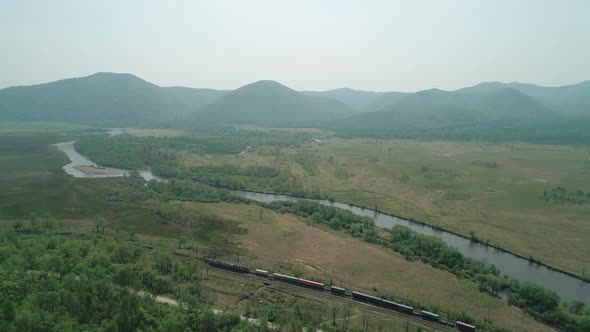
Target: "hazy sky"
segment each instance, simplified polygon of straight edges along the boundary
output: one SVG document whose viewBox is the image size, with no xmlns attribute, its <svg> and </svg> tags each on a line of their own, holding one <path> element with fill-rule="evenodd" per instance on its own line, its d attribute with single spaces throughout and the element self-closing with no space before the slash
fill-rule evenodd
<svg viewBox="0 0 590 332">
<path fill-rule="evenodd" d="M 529 82 L 544 85 L 564 85 L 590 79 L 590 1 L 495 0 L 433 1 L 321 1 L 244 0 L 240 1 L 133 1 L 111 0 L 89 1 L 0 0 L 0 87 L 40 83 L 64 78 L 84 76 L 100 71 L 129 72 L 161 86 L 176 85 L 230 89 L 262 79 L 272 79 L 296 89 L 322 90 L 343 87 L 360 89 L 412 91 L 434 87 L 452 89 L 492 80 Z"/>
</svg>

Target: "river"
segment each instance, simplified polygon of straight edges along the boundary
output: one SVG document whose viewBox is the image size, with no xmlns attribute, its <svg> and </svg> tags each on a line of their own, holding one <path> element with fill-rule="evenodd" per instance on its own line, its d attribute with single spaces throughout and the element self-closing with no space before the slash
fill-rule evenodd
<svg viewBox="0 0 590 332">
<path fill-rule="evenodd" d="M 130 175 L 132 170 L 105 167 L 101 167 L 93 161 L 76 151 L 74 145 L 76 141 L 69 141 L 56 144 L 55 145 L 58 149 L 66 154 L 70 160 L 70 163 L 62 167 L 66 173 L 78 178 L 98 178 L 121 177 Z M 147 181 L 154 180 L 162 182 L 166 182 L 166 180 L 158 177 L 148 170 L 139 171 L 139 175 Z M 92 167 L 94 172 L 84 172 L 79 168 L 85 166 Z"/>
<path fill-rule="evenodd" d="M 237 194 L 256 201 L 269 202 L 280 200 L 310 200 L 325 205 L 345 209 L 358 215 L 371 217 L 375 222 L 376 227 L 390 228 L 396 225 L 402 225 L 422 234 L 439 237 L 448 244 L 456 248 L 464 255 L 488 264 L 494 264 L 501 272 L 519 280 L 540 285 L 557 293 L 564 301 L 580 301 L 590 305 L 590 283 L 575 277 L 539 264 L 533 263 L 519 256 L 478 243 L 452 233 L 437 229 L 424 224 L 374 211 L 374 210 L 326 200 L 319 200 L 300 198 L 290 196 L 240 191 L 233 191 Z M 75 141 L 58 143 L 54 145 L 69 157 L 71 162 L 63 167 L 66 173 L 75 177 L 92 178 L 118 177 L 130 175 L 130 170 L 111 168 L 99 168 L 109 174 L 87 174 L 75 167 L 84 166 L 100 167 L 95 163 L 76 151 L 74 145 Z M 147 181 L 153 180 L 160 181 L 167 181 L 154 175 L 148 170 L 138 172 Z"/>
<path fill-rule="evenodd" d="M 464 255 L 488 264 L 494 264 L 501 272 L 519 280 L 536 284 L 555 291 L 564 301 L 580 301 L 590 305 L 590 283 L 559 271 L 553 270 L 543 265 L 537 264 L 515 255 L 480 243 L 474 242 L 466 238 L 413 221 L 377 212 L 373 210 L 336 202 L 331 202 L 327 200 L 320 200 L 299 198 L 290 196 L 240 191 L 234 193 L 253 200 L 267 203 L 280 200 L 310 200 L 325 205 L 344 209 L 359 215 L 373 218 L 377 227 L 390 228 L 396 225 L 403 225 L 419 233 L 440 238 L 448 244 L 456 248 Z"/>
</svg>

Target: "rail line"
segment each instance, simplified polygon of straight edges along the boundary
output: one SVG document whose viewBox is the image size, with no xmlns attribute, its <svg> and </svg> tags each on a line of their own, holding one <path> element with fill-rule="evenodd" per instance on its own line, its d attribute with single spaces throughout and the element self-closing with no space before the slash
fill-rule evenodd
<svg viewBox="0 0 590 332">
<path fill-rule="evenodd" d="M 457 331 L 454 327 L 449 325 L 445 325 L 424 319 L 422 317 L 388 309 L 368 303 L 355 300 L 346 296 L 340 296 L 324 291 L 294 285 L 278 280 L 268 279 L 270 278 L 251 273 L 246 273 L 238 272 L 210 265 L 210 268 L 230 274 L 246 278 L 258 280 L 266 285 L 285 288 L 299 292 L 303 290 L 326 299 L 335 299 L 347 301 L 355 304 L 362 305 L 373 310 L 384 314 L 397 316 L 409 319 L 415 322 L 417 322 L 430 328 L 434 331 Z"/>
</svg>

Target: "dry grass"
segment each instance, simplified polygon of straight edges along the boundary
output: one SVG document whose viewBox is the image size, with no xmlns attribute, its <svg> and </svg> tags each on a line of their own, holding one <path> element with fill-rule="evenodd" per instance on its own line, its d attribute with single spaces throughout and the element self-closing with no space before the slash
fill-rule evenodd
<svg viewBox="0 0 590 332">
<path fill-rule="evenodd" d="M 241 244 L 249 251 L 245 262 L 255 267 L 272 268 L 278 270 L 291 269 L 301 272 L 304 276 L 328 281 L 332 278 L 336 284 L 342 279 L 345 287 L 352 287 L 369 291 L 374 288 L 388 293 L 441 307 L 467 312 L 481 319 L 487 315 L 497 324 L 518 331 L 549 331 L 550 329 L 526 316 L 518 309 L 509 306 L 503 301 L 481 293 L 473 283 L 457 279 L 454 275 L 419 262 L 409 262 L 397 254 L 343 235 L 308 225 L 302 219 L 289 215 L 281 215 L 265 209 L 260 219 L 260 208 L 255 206 L 228 204 L 209 204 L 187 203 L 187 207 L 200 209 L 241 222 L 241 226 L 248 229 L 248 233 L 240 237 Z"/>
<path fill-rule="evenodd" d="M 176 137 L 181 136 L 184 132 L 183 130 L 173 129 L 146 129 L 132 128 L 128 128 L 124 131 L 129 134 L 134 136 L 141 137 Z"/>
</svg>

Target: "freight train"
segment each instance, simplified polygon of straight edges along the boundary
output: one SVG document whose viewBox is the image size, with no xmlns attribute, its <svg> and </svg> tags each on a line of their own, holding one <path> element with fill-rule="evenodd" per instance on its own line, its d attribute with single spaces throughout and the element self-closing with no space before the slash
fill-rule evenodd
<svg viewBox="0 0 590 332">
<path fill-rule="evenodd" d="M 438 314 L 424 310 L 419 311 L 410 306 L 356 291 L 352 291 L 348 292 L 345 288 L 327 285 L 323 283 L 288 275 L 277 273 L 271 273 L 267 270 L 259 269 L 250 270 L 249 268 L 243 266 L 214 259 L 206 258 L 205 260 L 210 266 L 235 272 L 247 274 L 254 274 L 262 277 L 292 284 L 323 292 L 329 292 L 335 296 L 350 297 L 356 301 L 366 303 L 407 314 L 417 316 L 429 321 L 452 326 L 453 324 L 442 320 Z M 476 331 L 476 326 L 460 321 L 456 321 L 454 325 L 459 331 L 466 332 L 472 332 Z"/>
</svg>

